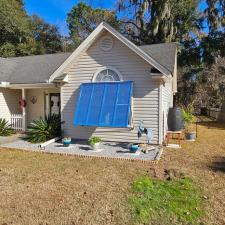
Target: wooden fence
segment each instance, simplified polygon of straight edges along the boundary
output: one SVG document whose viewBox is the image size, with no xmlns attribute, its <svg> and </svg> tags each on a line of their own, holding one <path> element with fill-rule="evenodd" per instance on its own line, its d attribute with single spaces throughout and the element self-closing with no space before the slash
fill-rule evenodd
<svg viewBox="0 0 225 225">
<path fill-rule="evenodd" d="M 213 118 L 218 121 L 224 121 L 225 123 L 225 112 L 220 109 L 216 108 L 211 108 L 207 110 L 207 112 L 208 116 Z"/>
</svg>

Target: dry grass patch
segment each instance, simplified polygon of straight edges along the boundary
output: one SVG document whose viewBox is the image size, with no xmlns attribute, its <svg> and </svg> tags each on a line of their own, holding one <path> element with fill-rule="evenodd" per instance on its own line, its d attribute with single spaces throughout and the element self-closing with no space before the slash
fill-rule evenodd
<svg viewBox="0 0 225 225">
<path fill-rule="evenodd" d="M 91 159 L 82 159 L 57 155 L 53 155 L 19 151 L 1 150 L 0 153 L 0 188 L 0 224 L 14 224 L 19 225 L 30 224 L 54 224 L 52 225 L 63 224 L 69 225 L 78 224 L 126 224 L 129 220 L 130 215 L 124 200 L 124 194 L 128 188 L 133 179 L 143 172 L 145 167 L 142 163 L 138 163 L 103 160 Z"/>
<path fill-rule="evenodd" d="M 193 180 L 194 184 L 201 189 L 205 210 L 205 215 L 203 219 L 203 224 L 210 225 L 225 225 L 225 179 L 224 166 L 225 148 L 225 129 L 223 124 L 213 123 L 207 123 L 199 126 L 199 135 L 198 140 L 194 143 L 189 143 L 183 142 L 181 150 L 166 149 L 160 162 L 156 165 L 134 162 L 93 159 L 83 159 L 66 156 L 43 154 L 31 152 L 25 152 L 13 150 L 0 149 L 0 225 L 4 224 L 11 225 L 81 225 L 122 225 L 131 224 L 132 218 L 131 211 L 127 203 L 127 198 L 130 193 L 131 184 L 141 176 L 146 176 L 161 180 L 165 179 L 165 171 L 177 170 L 182 172 Z M 167 224 L 164 222 L 159 225 Z M 147 224 L 151 224 L 150 220 Z"/>
</svg>

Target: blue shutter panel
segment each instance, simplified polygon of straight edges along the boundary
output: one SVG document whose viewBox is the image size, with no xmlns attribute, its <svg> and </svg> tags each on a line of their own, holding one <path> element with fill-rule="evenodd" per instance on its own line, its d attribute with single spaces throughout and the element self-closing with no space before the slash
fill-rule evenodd
<svg viewBox="0 0 225 225">
<path fill-rule="evenodd" d="M 83 125 L 81 124 L 86 124 L 87 115 L 89 107 L 88 106 L 90 102 L 92 91 L 93 86 L 88 84 L 86 85 L 81 85 L 80 90 L 80 92 L 77 104 L 76 112 L 74 118 L 74 124 L 78 124 Z"/>
<path fill-rule="evenodd" d="M 74 115 L 74 125 L 88 126 L 111 127 L 127 127 L 129 122 L 130 110 L 131 99 L 132 93 L 132 81 L 127 81 L 125 82 L 112 82 L 90 83 L 85 83 L 81 85 L 80 90 L 80 94 L 77 103 L 76 107 L 76 111 Z"/>
<path fill-rule="evenodd" d="M 105 83 L 105 90 L 104 101 L 102 105 L 102 109 L 100 117 L 100 121 L 99 126 L 111 126 L 113 121 L 114 111 L 116 101 L 118 85 L 114 83 Z"/>
</svg>

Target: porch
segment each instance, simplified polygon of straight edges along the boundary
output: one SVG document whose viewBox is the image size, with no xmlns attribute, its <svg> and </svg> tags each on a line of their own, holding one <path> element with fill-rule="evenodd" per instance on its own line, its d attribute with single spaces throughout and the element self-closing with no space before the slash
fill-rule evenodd
<svg viewBox="0 0 225 225">
<path fill-rule="evenodd" d="M 60 88 L 49 84 L 50 85 L 27 85 L 26 87 L 21 85 L 15 85 L 9 88 L 0 88 L 0 99 L 3 105 L 1 108 L 2 112 L 0 112 L 0 118 L 5 118 L 9 122 L 11 126 L 15 131 L 22 132 L 26 131 L 28 124 L 34 120 L 49 114 L 60 114 Z"/>
</svg>

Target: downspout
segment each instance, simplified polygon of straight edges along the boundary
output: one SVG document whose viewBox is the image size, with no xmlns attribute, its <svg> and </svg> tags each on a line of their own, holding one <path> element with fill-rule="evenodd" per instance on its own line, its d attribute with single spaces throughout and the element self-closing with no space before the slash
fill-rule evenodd
<svg viewBox="0 0 225 225">
<path fill-rule="evenodd" d="M 158 132 L 159 132 L 158 135 L 159 139 L 158 137 L 158 144 L 161 145 L 163 141 L 162 133 L 163 129 L 163 86 L 162 81 L 160 81 L 158 90 L 158 94 L 159 100 L 158 99 L 159 108 L 158 106 L 159 111 L 158 118 L 159 119 L 158 124 L 159 127 Z"/>
</svg>

